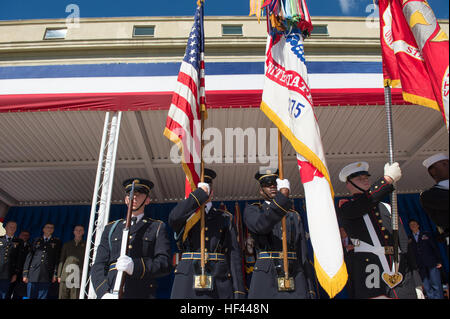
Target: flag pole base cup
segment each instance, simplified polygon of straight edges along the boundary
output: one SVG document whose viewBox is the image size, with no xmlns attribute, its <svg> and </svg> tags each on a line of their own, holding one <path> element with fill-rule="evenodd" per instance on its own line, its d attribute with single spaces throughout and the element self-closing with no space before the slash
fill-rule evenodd
<svg viewBox="0 0 450 319">
<path fill-rule="evenodd" d="M 193 288 L 196 290 L 203 291 L 212 291 L 213 289 L 213 283 L 212 276 L 210 275 L 195 275 L 194 278 L 194 284 Z"/>
<path fill-rule="evenodd" d="M 403 279 L 403 275 L 399 272 L 396 272 L 393 274 L 392 275 L 385 272 L 382 274 L 382 278 L 383 280 L 390 288 L 391 289 L 395 287 L 401 283 Z"/>
<path fill-rule="evenodd" d="M 293 291 L 295 290 L 295 286 L 294 279 L 291 277 L 287 278 L 283 277 L 278 277 L 277 279 L 278 287 L 278 291 Z"/>
</svg>

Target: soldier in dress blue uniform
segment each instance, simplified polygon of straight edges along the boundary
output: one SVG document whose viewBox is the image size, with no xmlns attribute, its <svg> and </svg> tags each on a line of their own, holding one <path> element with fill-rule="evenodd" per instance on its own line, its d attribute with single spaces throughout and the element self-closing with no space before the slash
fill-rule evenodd
<svg viewBox="0 0 450 319">
<path fill-rule="evenodd" d="M 23 274 L 24 264 L 27 256 L 31 249 L 30 234 L 29 230 L 22 230 L 19 234 L 18 238 L 22 241 L 23 245 L 22 245 L 19 253 L 18 272 L 18 277 L 16 282 L 13 288 L 12 299 L 22 299 L 27 296 L 27 284 L 23 282 Z"/>
<path fill-rule="evenodd" d="M 248 205 L 244 211 L 244 222 L 255 241 L 256 261 L 249 290 L 248 298 L 277 299 L 285 299 L 289 298 L 302 299 L 316 299 L 316 293 L 315 281 L 312 268 L 307 256 L 307 245 L 302 221 L 298 212 L 292 209 L 293 204 L 289 197 L 290 185 L 287 179 L 282 180 L 278 179 L 278 170 L 270 169 L 263 173 L 257 172 L 254 178 L 259 182 L 260 194 L 265 201 L 261 204 Z M 284 289 L 279 284 L 279 280 L 285 277 L 282 252 L 282 231 L 281 220 L 286 215 L 286 222 L 289 274 L 293 281 L 292 289 Z"/>
<path fill-rule="evenodd" d="M 349 293 L 350 297 L 359 299 L 376 298 L 416 299 L 420 293 L 414 289 L 422 285 L 414 257 L 408 249 L 408 238 L 400 219 L 398 227 L 399 249 L 399 273 L 404 277 L 398 282 L 391 282 L 388 276 L 393 274 L 392 268 L 394 255 L 390 205 L 380 201 L 394 190 L 393 183 L 401 178 L 401 170 L 398 163 L 386 164 L 384 168 L 384 175 L 371 185 L 369 181 L 368 162 L 355 162 L 344 167 L 339 174 L 340 181 L 345 183 L 352 196 L 350 200 L 341 200 L 337 211 L 341 224 L 353 244 L 353 253 L 351 259 L 352 265 L 348 267 L 351 290 Z"/>
<path fill-rule="evenodd" d="M 57 269 L 62 245 L 60 239 L 52 237 L 55 227 L 53 223 L 47 222 L 43 228 L 43 236 L 35 239 L 26 258 L 23 271 L 23 282 L 27 284 L 27 296 L 31 299 L 47 299 L 48 294 L 51 283 L 55 283 L 57 280 Z"/>
<path fill-rule="evenodd" d="M 171 212 L 169 216 L 169 225 L 174 231 L 181 253 L 181 259 L 175 271 L 175 277 L 171 295 L 171 299 L 182 299 L 187 298 L 238 299 L 245 298 L 246 294 L 243 281 L 242 264 L 242 255 L 237 239 L 237 233 L 232 215 L 228 212 L 212 207 L 212 183 L 217 174 L 213 170 L 204 169 L 204 183 L 199 183 L 198 188 L 190 193 L 189 197 L 179 203 Z M 206 286 L 195 285 L 195 280 L 201 273 L 200 236 L 201 232 L 200 213 L 195 214 L 205 202 L 205 237 L 206 261 L 205 266 L 210 285 Z"/>
<path fill-rule="evenodd" d="M 126 193 L 125 204 L 130 205 L 129 195 L 134 180 L 135 186 L 132 213 L 132 221 L 129 232 L 129 243 L 127 255 L 120 256 L 120 252 L 123 231 L 125 227 L 126 220 L 122 219 L 112 222 L 105 226 L 97 251 L 95 261 L 90 272 L 91 280 L 98 298 L 111 299 L 111 293 L 114 286 L 118 270 L 126 272 L 123 299 L 155 299 L 157 286 L 156 279 L 169 274 L 171 270 L 170 251 L 170 244 L 165 225 L 162 221 L 149 218 L 144 215 L 145 206 L 150 204 L 149 192 L 155 186 L 151 181 L 139 178 L 129 178 L 122 183 Z"/>
<path fill-rule="evenodd" d="M 18 275 L 20 274 L 19 263 L 20 252 L 22 248 L 23 244 L 22 240 L 14 236 L 17 228 L 17 223 L 13 221 L 6 222 L 5 231 L 6 231 L 5 235 L 0 237 L 0 299 L 4 299 L 9 298 L 9 290 L 10 286 L 18 280 Z"/>
</svg>

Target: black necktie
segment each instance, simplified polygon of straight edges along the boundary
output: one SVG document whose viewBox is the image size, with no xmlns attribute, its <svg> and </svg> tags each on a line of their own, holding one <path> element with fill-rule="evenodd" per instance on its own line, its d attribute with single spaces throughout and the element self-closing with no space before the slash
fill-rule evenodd
<svg viewBox="0 0 450 319">
<path fill-rule="evenodd" d="M 131 225 L 135 225 L 137 221 L 137 217 L 132 217 L 131 220 Z"/>
</svg>

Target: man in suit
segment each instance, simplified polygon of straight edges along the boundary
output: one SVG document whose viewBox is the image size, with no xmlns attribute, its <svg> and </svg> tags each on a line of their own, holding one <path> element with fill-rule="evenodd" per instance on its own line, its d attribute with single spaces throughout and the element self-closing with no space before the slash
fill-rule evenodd
<svg viewBox="0 0 450 319">
<path fill-rule="evenodd" d="M 47 222 L 43 228 L 43 236 L 35 239 L 28 254 L 24 264 L 23 277 L 23 282 L 27 284 L 27 296 L 31 299 L 47 299 L 51 283 L 56 283 L 57 279 L 57 270 L 61 249 L 61 240 L 53 236 L 55 228 L 54 223 Z"/>
<path fill-rule="evenodd" d="M 123 299 L 153 299 L 156 295 L 157 284 L 156 279 L 169 274 L 171 269 L 170 252 L 170 244 L 165 226 L 162 221 L 149 218 L 144 215 L 145 206 L 150 204 L 150 191 L 154 186 L 153 182 L 140 178 L 129 178 L 122 183 L 125 191 L 125 202 L 127 206 L 132 204 L 132 214 L 127 255 L 120 255 L 123 231 L 125 227 L 126 220 L 122 219 L 112 222 L 105 226 L 97 251 L 94 263 L 90 271 L 91 280 L 98 298 L 107 299 L 117 299 L 112 293 L 117 277 L 118 271 L 123 271 L 125 276 Z M 129 199 L 133 181 L 135 186 L 133 200 Z"/>
<path fill-rule="evenodd" d="M 409 237 L 410 246 L 415 255 L 419 270 L 420 275 L 422 279 L 426 296 L 430 299 L 443 299 L 443 290 L 441 281 L 440 270 L 442 267 L 440 253 L 432 233 L 428 232 L 421 232 L 419 223 L 415 220 L 411 219 L 408 223 L 412 233 Z"/>
<path fill-rule="evenodd" d="M 210 169 L 204 169 L 204 183 L 199 183 L 197 189 L 192 192 L 172 210 L 169 216 L 169 225 L 174 231 L 178 240 L 178 245 L 181 251 L 181 259 L 175 271 L 175 277 L 171 295 L 171 299 L 240 299 L 246 296 L 243 279 L 241 250 L 238 243 L 236 227 L 233 221 L 233 217 L 229 212 L 212 207 L 212 186 L 216 173 Z M 206 281 L 204 286 L 200 281 L 201 269 L 201 259 L 200 246 L 201 230 L 200 213 L 196 213 L 203 204 L 205 208 L 205 275 Z"/>
<path fill-rule="evenodd" d="M 76 225 L 73 231 L 74 239 L 65 243 L 62 249 L 58 270 L 59 295 L 59 299 L 77 299 L 79 296 L 79 289 L 86 246 L 86 242 L 83 240 L 84 228 L 82 225 Z"/>
<path fill-rule="evenodd" d="M 393 183 L 401 178 L 401 170 L 398 163 L 386 164 L 384 168 L 384 176 L 380 178 L 374 183 L 370 184 L 368 169 L 370 165 L 366 162 L 355 162 L 344 167 L 339 174 L 340 181 L 345 183 L 346 187 L 352 195 L 351 199 L 340 201 L 337 213 L 343 227 L 350 238 L 353 245 L 352 264 L 349 276 L 351 283 L 351 298 L 363 299 L 375 298 L 416 299 L 420 293 L 414 289 L 423 286 L 416 269 L 417 267 L 411 258 L 411 254 L 408 250 L 408 238 L 400 222 L 398 227 L 399 249 L 399 271 L 401 275 L 396 275 L 392 268 L 393 262 L 394 244 L 390 209 L 390 205 L 380 201 L 394 190 Z"/>
<path fill-rule="evenodd" d="M 420 201 L 425 211 L 436 225 L 440 234 L 439 237 L 440 241 L 447 243 L 447 252 L 448 254 L 449 238 L 449 159 L 447 155 L 440 153 L 432 156 L 424 160 L 423 164 L 427 169 L 429 174 L 436 183 L 434 186 L 420 194 Z"/>
<path fill-rule="evenodd" d="M 244 212 L 244 222 L 255 241 L 256 261 L 249 290 L 249 298 L 268 299 L 313 299 L 317 298 L 312 267 L 307 256 L 307 244 L 302 221 L 298 212 L 292 209 L 292 202 L 289 198 L 290 187 L 288 179 L 280 180 L 278 176 L 278 170 L 270 169 L 262 173 L 257 171 L 255 178 L 259 184 L 259 192 L 264 201 L 262 204 L 248 205 Z M 286 234 L 288 262 L 288 274 L 291 282 L 288 287 L 284 286 L 285 271 L 283 261 L 282 230 L 281 221 L 286 216 Z"/>
<path fill-rule="evenodd" d="M 17 280 L 17 277 L 19 273 L 19 254 L 22 248 L 23 243 L 22 240 L 14 236 L 17 228 L 17 223 L 13 221 L 7 221 L 5 228 L 5 235 L 0 237 L 0 299 L 10 299 L 10 285 L 14 284 Z"/>
</svg>

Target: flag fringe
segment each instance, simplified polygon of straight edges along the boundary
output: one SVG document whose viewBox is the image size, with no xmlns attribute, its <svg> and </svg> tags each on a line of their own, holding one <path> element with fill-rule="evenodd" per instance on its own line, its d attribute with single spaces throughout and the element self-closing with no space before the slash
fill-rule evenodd
<svg viewBox="0 0 450 319">
<path fill-rule="evenodd" d="M 340 268 L 336 274 L 332 277 L 329 276 L 321 266 L 317 259 L 316 255 L 314 253 L 314 267 L 316 271 L 316 275 L 321 286 L 328 294 L 330 298 L 334 298 L 346 285 L 348 279 L 348 275 L 345 262 L 343 262 Z"/>
<path fill-rule="evenodd" d="M 181 139 L 179 138 L 177 134 L 176 134 L 166 127 L 164 130 L 164 136 L 177 145 L 178 149 L 182 152 L 182 167 L 189 182 L 192 190 L 195 190 L 197 187 L 194 182 L 193 179 L 190 169 L 184 161 L 185 156 Z"/>
<path fill-rule="evenodd" d="M 401 81 L 398 79 L 393 80 L 391 79 L 384 79 L 384 87 L 389 86 L 393 88 L 400 88 L 401 86 Z"/>
<path fill-rule="evenodd" d="M 420 96 L 404 92 L 402 92 L 403 96 L 403 99 L 408 102 L 419 105 L 431 108 L 440 112 L 441 112 L 441 110 L 438 104 L 435 100 L 433 100 Z"/>
<path fill-rule="evenodd" d="M 318 158 L 316 154 L 312 151 L 304 144 L 296 138 L 292 132 L 284 123 L 272 109 L 262 100 L 260 108 L 271 121 L 276 125 L 283 135 L 287 138 L 294 148 L 296 152 L 300 154 L 304 157 L 316 168 L 324 175 L 329 184 L 332 197 L 334 198 L 334 193 L 333 188 L 328 171 L 324 163 Z"/>
</svg>

